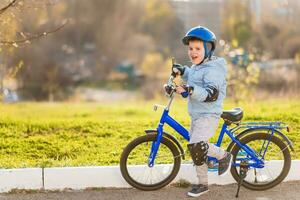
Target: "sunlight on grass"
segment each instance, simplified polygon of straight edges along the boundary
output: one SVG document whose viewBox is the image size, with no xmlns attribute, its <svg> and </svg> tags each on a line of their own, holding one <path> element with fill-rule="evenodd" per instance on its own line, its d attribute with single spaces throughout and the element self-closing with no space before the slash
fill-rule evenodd
<svg viewBox="0 0 300 200">
<path fill-rule="evenodd" d="M 34 167 L 45 166 L 77 166 L 100 165 L 118 165 L 120 155 L 123 149 L 129 141 L 138 136 L 144 135 L 144 129 L 155 129 L 160 119 L 161 109 L 156 112 L 152 110 L 153 103 L 159 103 L 166 104 L 167 100 L 163 100 L 144 102 L 116 102 L 107 104 L 95 103 L 30 103 L 8 104 L 0 104 L 0 110 L 1 114 L 0 119 L 0 168 Z M 225 103 L 224 108 L 229 109 L 236 107 L 242 107 L 244 110 L 244 121 L 283 121 L 289 124 L 291 128 L 290 133 L 285 132 L 294 144 L 295 151 L 292 158 L 295 159 L 300 159 L 300 149 L 298 141 L 300 129 L 300 100 L 293 100 L 278 99 L 276 100 L 254 102 L 243 102 L 236 106 L 229 99 Z M 174 102 L 170 111 L 170 115 L 186 127 L 189 128 L 190 119 L 187 113 L 186 102 L 178 98 Z M 175 135 L 183 144 L 185 150 L 187 142 L 180 138 L 178 134 L 169 127 L 165 127 L 166 131 Z M 225 138 L 224 149 L 229 142 L 228 138 Z M 211 140 L 216 141 L 217 133 Z"/>
</svg>

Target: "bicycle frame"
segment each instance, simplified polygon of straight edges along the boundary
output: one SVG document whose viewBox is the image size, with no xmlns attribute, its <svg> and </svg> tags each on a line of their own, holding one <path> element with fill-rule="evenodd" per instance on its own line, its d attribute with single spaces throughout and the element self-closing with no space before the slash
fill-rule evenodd
<svg viewBox="0 0 300 200">
<path fill-rule="evenodd" d="M 189 133 L 183 126 L 170 116 L 169 115 L 169 108 L 174 97 L 173 93 L 170 98 L 170 100 L 167 107 L 165 107 L 163 112 L 159 123 L 157 129 L 157 136 L 156 140 L 152 144 L 151 151 L 148 160 L 148 166 L 150 167 L 154 166 L 155 157 L 156 157 L 163 135 L 163 127 L 166 123 L 167 124 L 171 127 L 183 137 L 188 141 L 190 140 Z M 231 129 L 228 129 L 228 126 L 225 122 L 222 126 L 217 143 L 215 145 L 219 147 L 221 146 L 225 133 L 230 137 L 232 141 L 236 143 L 242 149 L 247 153 L 248 161 L 249 159 L 255 162 L 249 163 L 249 167 L 262 168 L 264 167 L 264 161 L 259 158 L 258 157 L 254 151 L 247 145 L 242 144 L 235 136 L 234 134 L 235 128 Z M 232 164 L 235 166 L 239 166 L 241 164 L 237 163 Z M 216 159 L 211 157 L 208 159 Z M 158 109 L 156 105 L 155 110 Z M 271 136 L 271 138 L 273 134 L 273 130 Z M 267 143 L 267 147 L 268 145 L 270 143 Z"/>
</svg>

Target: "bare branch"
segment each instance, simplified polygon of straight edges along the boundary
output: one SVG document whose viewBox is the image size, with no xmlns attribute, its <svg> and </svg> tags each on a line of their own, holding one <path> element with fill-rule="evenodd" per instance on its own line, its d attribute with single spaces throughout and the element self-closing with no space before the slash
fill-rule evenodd
<svg viewBox="0 0 300 200">
<path fill-rule="evenodd" d="M 15 2 L 16 4 L 18 0 L 14 0 L 9 3 L 9 4 L 2 8 L 0 8 L 0 15 L 4 13 L 6 10 L 15 5 Z"/>
<path fill-rule="evenodd" d="M 49 7 L 57 5 L 57 3 L 51 1 L 47 1 L 45 2 L 36 2 L 32 3 L 28 4 L 30 3 L 25 3 L 21 5 L 16 6 L 16 11 L 23 12 L 23 13 L 28 12 L 30 12 L 31 9 L 47 9 Z"/>
<path fill-rule="evenodd" d="M 17 47 L 18 45 L 19 44 L 30 43 L 30 41 L 38 39 L 42 37 L 44 37 L 50 34 L 52 34 L 62 29 L 68 22 L 68 20 L 65 20 L 61 25 L 52 30 L 43 32 L 43 33 L 36 34 L 32 36 L 27 37 L 23 39 L 11 41 L 0 41 L 0 45 L 12 45 Z"/>
</svg>

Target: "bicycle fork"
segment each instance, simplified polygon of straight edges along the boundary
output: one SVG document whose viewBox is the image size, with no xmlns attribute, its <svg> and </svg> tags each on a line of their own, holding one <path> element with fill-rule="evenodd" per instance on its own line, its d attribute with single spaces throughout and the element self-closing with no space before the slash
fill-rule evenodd
<svg viewBox="0 0 300 200">
<path fill-rule="evenodd" d="M 158 128 L 157 129 L 157 133 L 158 133 L 155 141 L 152 142 L 152 144 L 150 154 L 148 158 L 148 165 L 149 167 L 153 167 L 154 166 L 154 162 L 160 145 L 162 138 L 163 133 L 162 124 L 159 124 Z"/>
</svg>

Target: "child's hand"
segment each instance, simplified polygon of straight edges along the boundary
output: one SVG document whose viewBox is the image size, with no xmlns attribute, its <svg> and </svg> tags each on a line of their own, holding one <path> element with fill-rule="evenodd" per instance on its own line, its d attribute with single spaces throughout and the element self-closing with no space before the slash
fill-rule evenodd
<svg viewBox="0 0 300 200">
<path fill-rule="evenodd" d="M 176 89 L 176 93 L 180 94 L 186 91 L 182 86 L 177 86 Z"/>
<path fill-rule="evenodd" d="M 174 63 L 172 67 L 172 74 L 170 74 L 174 77 L 176 77 L 176 75 L 183 75 L 185 70 L 185 67 L 177 63 Z"/>
<path fill-rule="evenodd" d="M 181 94 L 182 97 L 186 98 L 190 95 L 192 95 L 194 88 L 194 87 L 186 85 L 180 85 L 182 86 L 177 86 L 176 89 L 176 93 Z"/>
</svg>

